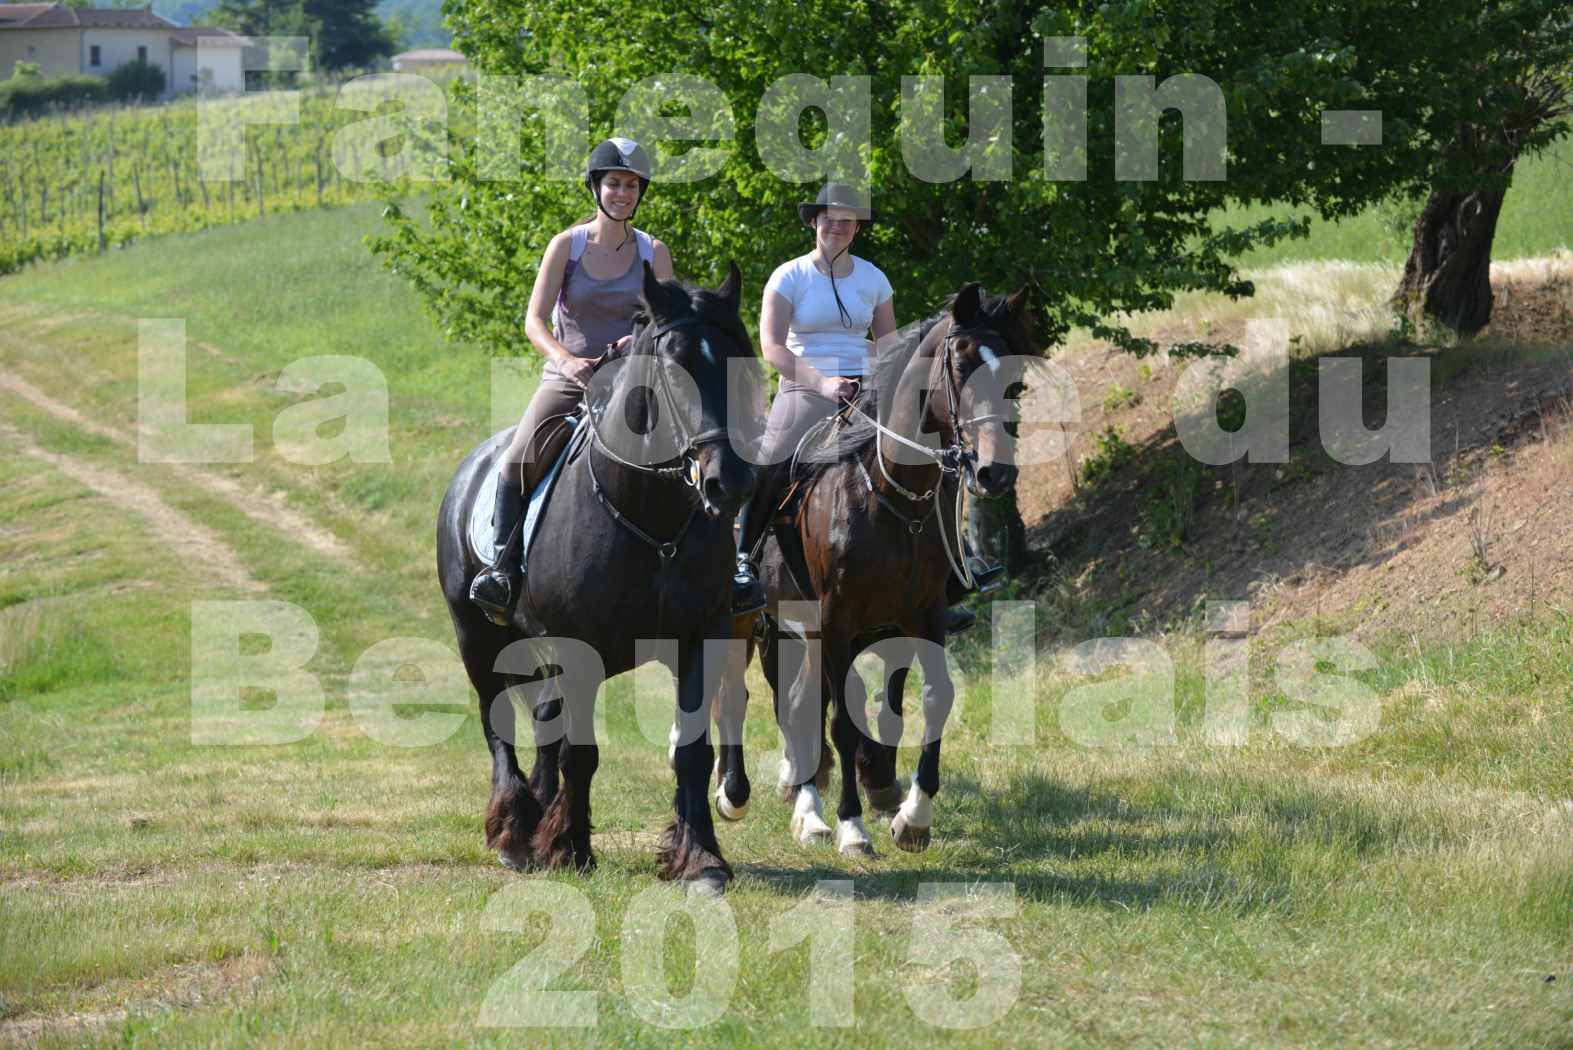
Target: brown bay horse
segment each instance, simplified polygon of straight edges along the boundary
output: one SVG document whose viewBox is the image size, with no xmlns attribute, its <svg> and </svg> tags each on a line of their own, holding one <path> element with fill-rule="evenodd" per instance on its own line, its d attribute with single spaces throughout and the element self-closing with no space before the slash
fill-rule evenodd
<svg viewBox="0 0 1573 1050">
<path fill-rule="evenodd" d="M 831 741 L 841 778 L 835 837 L 843 854 L 872 854 L 857 788 L 861 782 L 874 811 L 895 811 L 889 828 L 897 847 L 915 852 L 928 846 L 939 779 L 941 736 L 955 696 L 944 656 L 948 605 L 971 584 L 957 516 L 959 485 L 982 497 L 999 495 L 1015 482 L 1014 439 L 1006 429 L 1008 394 L 1027 364 L 1041 357 L 1028 332 L 1025 288 L 1008 297 L 990 297 L 973 283 L 956 293 L 948 308 L 895 345 L 881 348 L 873 378 L 827 429 L 834 453 L 790 467 L 801 501 L 792 525 L 775 524 L 762 552 L 761 577 L 772 602 L 757 642 L 785 745 L 781 786 L 794 807 L 791 831 L 802 842 L 828 841 L 834 833 L 823 821 L 819 791 L 828 783 L 829 758 L 823 741 L 825 707 L 831 709 Z M 730 676 L 715 710 L 723 738 L 718 767 L 718 800 L 746 784 L 739 725 L 746 696 L 738 678 Z M 922 667 L 924 733 L 912 787 L 904 797 L 895 775 L 904 683 L 910 666 Z M 866 725 L 864 688 L 853 661 L 868 650 L 884 661 L 885 701 L 875 727 Z M 800 449 L 805 459 L 817 438 L 811 435 Z M 781 635 L 788 625 L 802 640 Z"/>
</svg>

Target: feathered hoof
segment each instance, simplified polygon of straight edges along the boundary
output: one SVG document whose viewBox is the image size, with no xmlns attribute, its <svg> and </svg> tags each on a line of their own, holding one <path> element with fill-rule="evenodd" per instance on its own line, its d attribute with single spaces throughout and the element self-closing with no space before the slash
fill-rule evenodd
<svg viewBox="0 0 1573 1050">
<path fill-rule="evenodd" d="M 519 873 L 526 873 L 534 870 L 536 866 L 535 858 L 532 853 L 518 853 L 498 850 L 498 860 L 502 865 L 512 871 Z"/>
<path fill-rule="evenodd" d="M 686 894 L 690 896 L 715 898 L 723 896 L 732 877 L 724 869 L 712 867 L 704 869 L 696 878 L 682 880 L 681 884 Z"/>
</svg>

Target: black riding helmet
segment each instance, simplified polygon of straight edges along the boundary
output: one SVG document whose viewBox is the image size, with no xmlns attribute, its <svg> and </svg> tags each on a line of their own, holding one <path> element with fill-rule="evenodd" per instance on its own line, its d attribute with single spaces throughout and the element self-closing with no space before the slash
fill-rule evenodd
<svg viewBox="0 0 1573 1050">
<path fill-rule="evenodd" d="M 638 176 L 640 183 L 640 195 L 627 221 L 631 222 L 649 185 L 651 168 L 647 154 L 639 144 L 628 138 L 614 137 L 601 142 L 591 151 L 586 166 L 584 181 L 599 210 L 606 213 L 601 203 L 600 183 L 605 174 L 612 171 L 626 171 Z"/>
</svg>

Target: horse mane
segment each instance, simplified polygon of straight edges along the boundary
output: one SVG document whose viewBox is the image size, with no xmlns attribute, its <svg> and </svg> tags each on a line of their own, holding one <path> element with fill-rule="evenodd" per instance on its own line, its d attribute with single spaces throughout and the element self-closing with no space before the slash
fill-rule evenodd
<svg viewBox="0 0 1573 1050">
<path fill-rule="evenodd" d="M 712 290 L 684 280 L 673 278 L 659 281 L 668 290 L 680 289 L 686 297 L 686 309 L 664 320 L 671 321 L 692 315 L 720 329 L 739 346 L 748 348 L 747 358 L 755 381 L 762 381 L 763 375 L 757 354 L 753 352 L 753 343 L 737 311 L 729 309 L 724 299 Z M 641 337 L 653 327 L 656 321 L 648 304 L 641 299 L 631 319 L 635 327 L 643 326 Z"/>
<path fill-rule="evenodd" d="M 892 397 L 907 367 L 935 327 L 948 321 L 957 292 L 946 298 L 939 309 L 903 335 L 878 351 L 872 372 L 866 377 L 852 403 L 862 412 L 851 414 L 841 428 L 837 441 L 838 455 L 833 458 L 805 459 L 796 465 L 793 476 L 807 483 L 814 481 L 839 463 L 868 458 L 878 433 L 866 416 L 878 417 L 883 395 L 887 390 Z M 992 322 L 1002 322 L 1009 314 L 1005 297 L 992 295 L 983 291 L 980 312 Z"/>
</svg>

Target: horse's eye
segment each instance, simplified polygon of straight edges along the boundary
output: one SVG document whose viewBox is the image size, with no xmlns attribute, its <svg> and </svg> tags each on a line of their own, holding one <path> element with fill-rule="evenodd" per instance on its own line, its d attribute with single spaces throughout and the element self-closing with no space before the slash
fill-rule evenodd
<svg viewBox="0 0 1573 1050">
<path fill-rule="evenodd" d="M 1028 389 L 1027 385 L 1023 382 L 1018 381 L 1009 385 L 1002 396 L 1007 399 L 1014 399 L 1019 398 L 1025 395 Z"/>
</svg>

